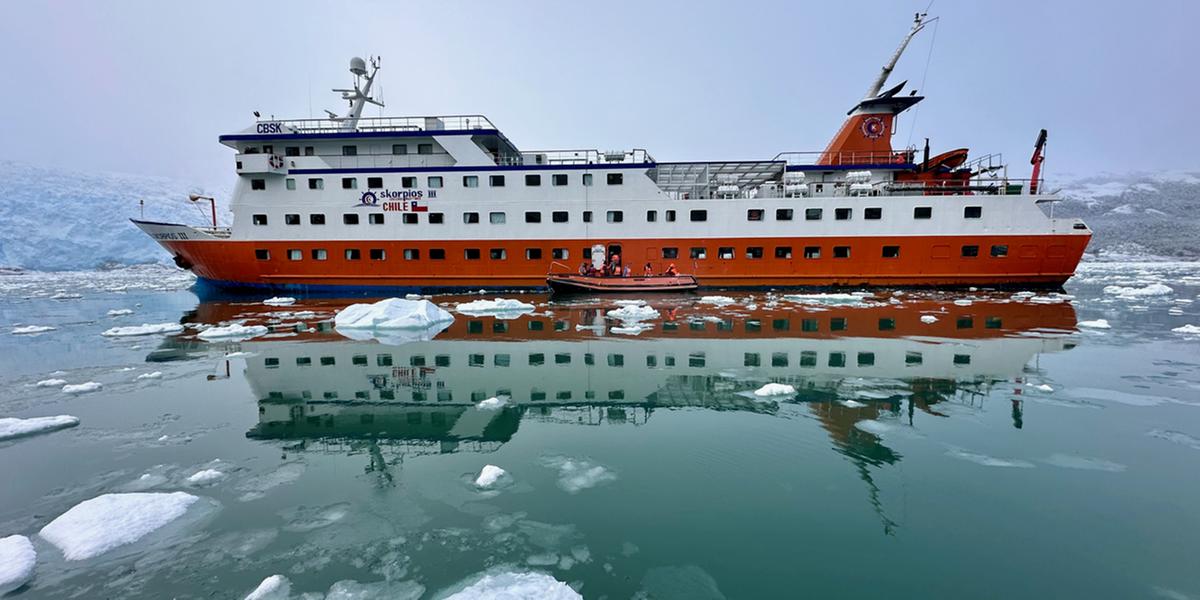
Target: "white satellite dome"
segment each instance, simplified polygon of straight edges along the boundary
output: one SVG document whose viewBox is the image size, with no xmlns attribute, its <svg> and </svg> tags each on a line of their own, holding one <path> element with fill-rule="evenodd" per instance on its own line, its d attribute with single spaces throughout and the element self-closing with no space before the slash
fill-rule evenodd
<svg viewBox="0 0 1200 600">
<path fill-rule="evenodd" d="M 350 62 L 350 70 L 353 74 L 361 76 L 367 75 L 366 61 L 360 57 L 353 57 Z"/>
</svg>

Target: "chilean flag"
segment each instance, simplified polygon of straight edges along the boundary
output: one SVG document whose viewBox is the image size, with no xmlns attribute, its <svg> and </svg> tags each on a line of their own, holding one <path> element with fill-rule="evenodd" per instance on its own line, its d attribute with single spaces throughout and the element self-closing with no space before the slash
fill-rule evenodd
<svg viewBox="0 0 1200 600">
<path fill-rule="evenodd" d="M 414 200 L 409 202 L 411 211 L 416 212 L 428 212 L 428 206 L 419 204 L 419 201 Z"/>
</svg>

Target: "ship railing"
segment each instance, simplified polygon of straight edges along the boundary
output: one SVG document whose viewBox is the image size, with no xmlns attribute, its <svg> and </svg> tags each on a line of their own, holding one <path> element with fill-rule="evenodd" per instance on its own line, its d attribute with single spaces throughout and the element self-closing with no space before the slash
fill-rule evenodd
<svg viewBox="0 0 1200 600">
<path fill-rule="evenodd" d="M 194 227 L 194 229 L 214 237 L 223 238 L 227 238 L 231 237 L 232 231 L 230 227 Z"/>
<path fill-rule="evenodd" d="M 891 151 L 811 152 L 782 152 L 776 155 L 774 161 L 785 161 L 788 166 L 816 166 L 820 165 L 853 166 L 902 165 L 911 164 L 916 155 L 915 147 L 903 150 Z"/>
<path fill-rule="evenodd" d="M 285 129 L 298 133 L 331 133 L 351 131 L 370 132 L 388 132 L 497 129 L 484 115 L 445 115 L 441 116 L 375 117 L 360 117 L 354 128 L 348 128 L 346 120 L 326 118 L 308 119 L 259 119 L 258 123 L 277 123 Z"/>
<path fill-rule="evenodd" d="M 655 162 L 652 156 L 644 149 L 602 151 L 591 149 L 569 149 L 567 150 L 550 150 L 528 151 L 523 152 L 519 155 L 509 155 L 499 157 L 498 164 L 505 165 L 579 165 L 594 164 L 598 165 L 611 164 L 649 164 Z"/>
<path fill-rule="evenodd" d="M 965 182 L 960 181 L 904 182 L 892 182 L 876 185 L 883 195 L 905 196 L 918 195 L 1029 195 L 1032 189 L 1033 180 L 1005 178 L 987 179 L 976 178 Z M 1038 179 L 1036 189 L 1038 193 L 1044 193 L 1044 179 Z"/>
</svg>

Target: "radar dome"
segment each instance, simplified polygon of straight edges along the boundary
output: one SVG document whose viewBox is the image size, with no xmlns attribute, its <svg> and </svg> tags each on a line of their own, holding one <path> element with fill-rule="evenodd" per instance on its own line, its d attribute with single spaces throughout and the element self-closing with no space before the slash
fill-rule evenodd
<svg viewBox="0 0 1200 600">
<path fill-rule="evenodd" d="M 356 75 L 363 76 L 367 74 L 366 62 L 360 57 L 353 57 L 350 62 L 350 71 Z"/>
</svg>

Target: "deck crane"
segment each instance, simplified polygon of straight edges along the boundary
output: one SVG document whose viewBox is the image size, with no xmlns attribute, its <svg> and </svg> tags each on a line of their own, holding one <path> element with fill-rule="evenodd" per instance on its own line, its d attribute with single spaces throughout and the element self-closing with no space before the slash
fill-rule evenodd
<svg viewBox="0 0 1200 600">
<path fill-rule="evenodd" d="M 1041 129 L 1036 141 L 1031 161 L 1033 167 L 1032 172 L 1032 179 L 1030 185 L 1030 193 L 1035 196 L 1038 191 L 1040 173 L 1042 163 L 1044 160 L 1044 149 L 1047 137 L 1047 129 Z"/>
</svg>

